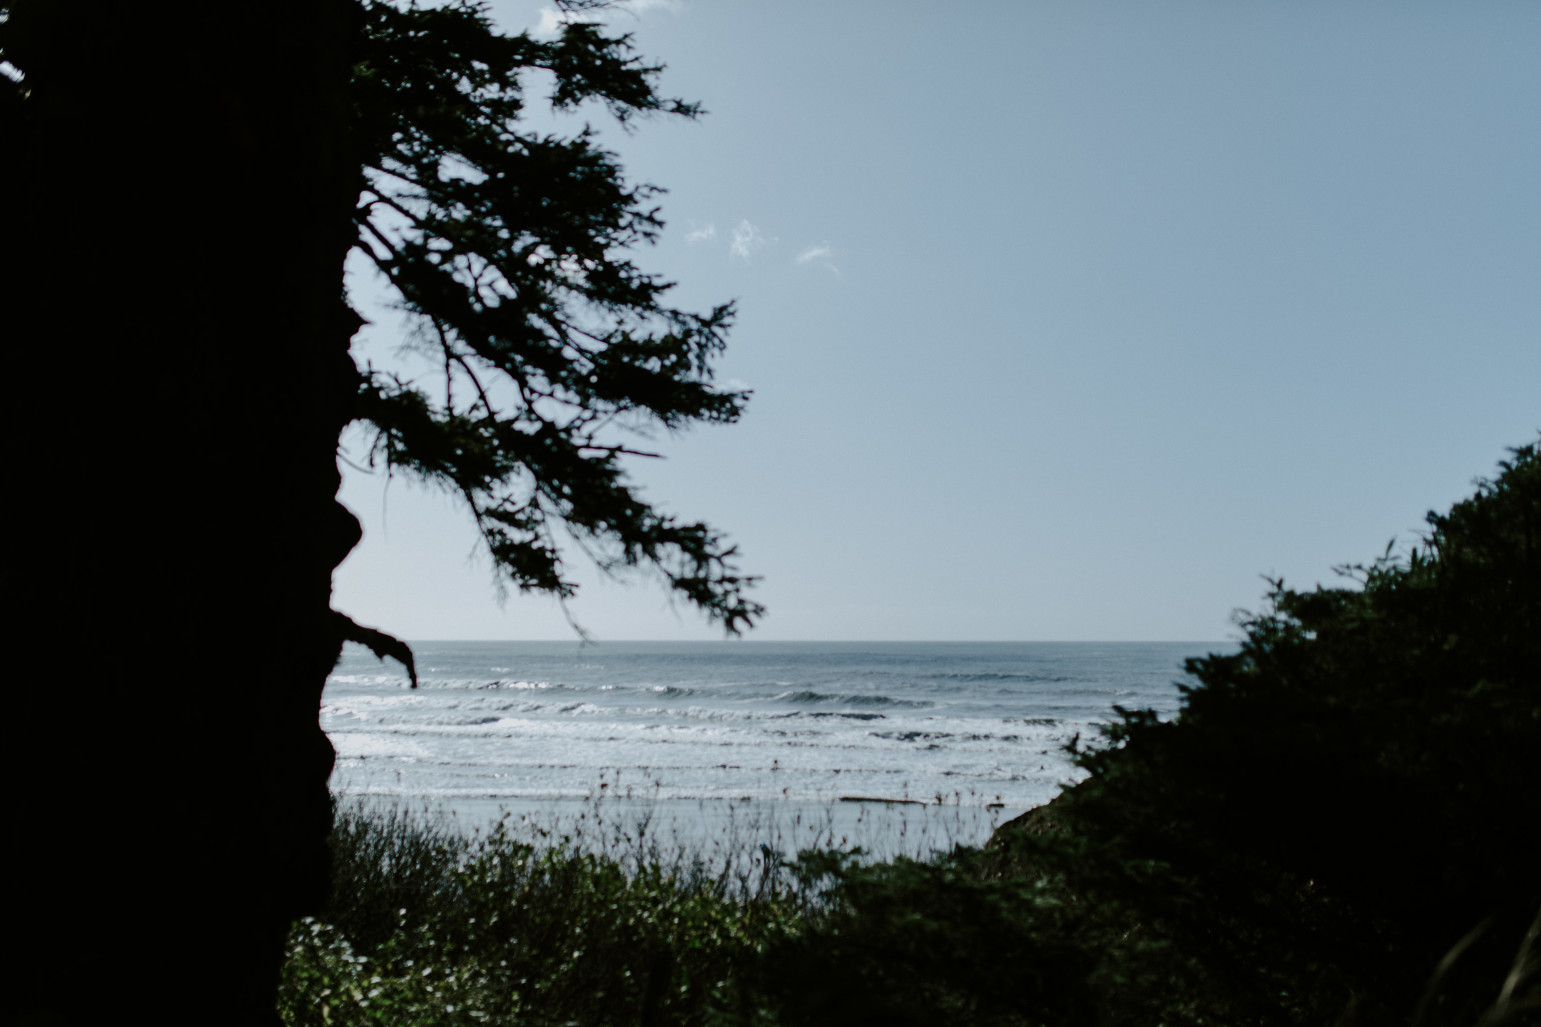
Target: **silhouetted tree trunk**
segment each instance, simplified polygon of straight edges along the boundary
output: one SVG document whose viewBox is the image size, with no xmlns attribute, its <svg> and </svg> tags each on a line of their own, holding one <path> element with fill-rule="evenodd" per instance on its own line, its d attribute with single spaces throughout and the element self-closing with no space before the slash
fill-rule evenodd
<svg viewBox="0 0 1541 1027">
<path fill-rule="evenodd" d="M 13 748 L 10 942 L 25 949 L 6 1001 L 8 1022 L 274 1023 L 273 988 L 288 923 L 318 905 L 326 889 L 331 749 L 317 723 L 320 691 L 341 643 L 328 612 L 331 571 L 358 539 L 357 523 L 337 502 L 336 437 L 351 416 L 356 375 L 346 349 L 356 324 L 342 302 L 342 264 L 351 243 L 359 167 L 348 151 L 346 105 L 353 10 L 348 0 L 270 0 L 257 4 L 20 0 L 7 27 L 8 57 L 26 72 L 26 98 L 7 97 L 3 112 L 4 330 L 10 543 L 5 575 Z"/>
</svg>

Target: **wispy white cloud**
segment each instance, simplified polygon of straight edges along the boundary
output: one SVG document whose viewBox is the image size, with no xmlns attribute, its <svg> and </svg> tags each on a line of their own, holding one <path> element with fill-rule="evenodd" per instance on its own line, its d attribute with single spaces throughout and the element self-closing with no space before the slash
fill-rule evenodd
<svg viewBox="0 0 1541 1027">
<path fill-rule="evenodd" d="M 692 227 L 687 233 L 685 239 L 688 244 L 695 244 L 715 239 L 717 234 L 715 224 L 710 222 L 703 225 L 698 225 L 692 221 Z"/>
<path fill-rule="evenodd" d="M 833 262 L 835 251 L 826 241 L 803 249 L 794 259 L 794 262 L 800 265 L 815 263 L 838 275 L 840 272 Z"/>
<path fill-rule="evenodd" d="M 765 245 L 767 241 L 758 227 L 747 220 L 741 220 L 732 232 L 730 250 L 731 255 L 736 256 L 748 261 L 754 252 Z"/>
</svg>

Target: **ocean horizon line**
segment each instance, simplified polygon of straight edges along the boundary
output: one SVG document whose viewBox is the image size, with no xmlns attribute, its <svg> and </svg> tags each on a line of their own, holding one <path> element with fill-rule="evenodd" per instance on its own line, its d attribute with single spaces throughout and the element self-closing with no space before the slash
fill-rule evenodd
<svg viewBox="0 0 1541 1027">
<path fill-rule="evenodd" d="M 742 638 L 692 639 L 626 638 L 520 638 L 436 637 L 404 639 L 408 644 L 525 643 L 570 643 L 582 646 L 602 646 L 607 644 L 766 645 L 1014 645 L 1040 644 L 1048 645 L 1226 645 L 1235 643 L 1235 639 L 1118 639 L 1110 638 L 1088 639 L 893 639 L 871 638 L 845 639 L 764 639 Z"/>
</svg>

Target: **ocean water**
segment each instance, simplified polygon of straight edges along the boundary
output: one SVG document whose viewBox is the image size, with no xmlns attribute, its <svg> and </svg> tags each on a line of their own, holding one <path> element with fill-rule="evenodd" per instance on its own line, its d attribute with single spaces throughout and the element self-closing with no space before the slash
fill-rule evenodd
<svg viewBox="0 0 1541 1027">
<path fill-rule="evenodd" d="M 995 824 L 1051 799 L 1077 773 L 1063 751 L 1071 736 L 1092 736 L 1118 705 L 1176 712 L 1184 658 L 1232 648 L 1224 643 L 803 643 L 728 641 L 720 642 L 425 642 L 415 644 L 421 687 L 411 690 L 400 666 L 349 645 L 325 689 L 321 722 L 339 753 L 332 790 L 350 799 L 395 803 L 444 815 L 468 831 L 484 830 L 502 816 L 552 825 L 626 824 L 695 848 L 768 844 L 787 853 L 810 844 L 860 845 L 885 856 L 983 842 Z"/>
</svg>

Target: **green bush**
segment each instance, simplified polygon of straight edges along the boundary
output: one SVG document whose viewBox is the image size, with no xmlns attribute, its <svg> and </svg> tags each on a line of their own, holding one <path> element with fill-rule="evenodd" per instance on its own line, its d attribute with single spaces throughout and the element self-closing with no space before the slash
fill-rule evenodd
<svg viewBox="0 0 1541 1027">
<path fill-rule="evenodd" d="M 1430 531 L 1411 552 L 1344 569 L 1353 586 L 1294 591 L 1275 581 L 1266 611 L 1244 619 L 1240 651 L 1188 661 L 1199 684 L 1187 689 L 1181 714 L 1167 723 L 1148 711 L 1124 711 L 1103 745 L 1080 750 L 1078 760 L 1092 776 L 1056 803 L 1076 834 L 1095 843 L 1097 870 L 1079 870 L 1117 901 L 1168 924 L 1175 940 L 1233 977 L 1259 1022 L 1319 1016 L 1354 993 L 1361 1021 L 1404 1019 L 1442 955 L 1477 923 L 1492 921 L 1428 1015 L 1471 1023 L 1499 988 L 1508 960 L 1541 900 L 1536 837 L 1541 820 L 1541 460 L 1532 444 L 1514 451 L 1499 475 L 1445 515 L 1429 514 Z M 1161 887 L 1122 879 L 1120 867 L 1141 860 L 1163 867 Z"/>
<path fill-rule="evenodd" d="M 1069 938 L 1065 910 L 1043 881 L 989 878 L 979 872 L 976 852 L 962 849 L 926 863 L 905 859 L 865 866 L 848 853 L 806 852 L 789 869 L 805 890 L 820 892 L 827 902 L 803 929 L 780 940 L 758 966 L 751 988 L 776 1022 L 788 1024 L 1067 1024 L 1083 1022 L 1089 1002 L 1090 959 Z"/>
</svg>

